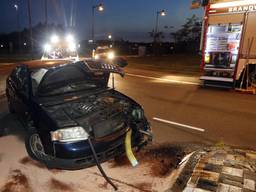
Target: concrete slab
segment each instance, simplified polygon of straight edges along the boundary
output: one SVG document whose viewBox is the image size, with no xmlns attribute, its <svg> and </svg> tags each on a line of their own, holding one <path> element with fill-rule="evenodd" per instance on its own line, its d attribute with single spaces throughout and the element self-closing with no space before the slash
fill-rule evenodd
<svg viewBox="0 0 256 192">
<path fill-rule="evenodd" d="M 242 169 L 238 169 L 230 167 L 223 167 L 222 172 L 224 174 L 235 176 L 239 177 L 243 177 L 243 170 Z"/>
<path fill-rule="evenodd" d="M 255 191 L 256 189 L 255 188 L 256 182 L 253 180 L 248 179 L 244 179 L 244 188 L 247 189 L 252 190 L 250 191 Z"/>
</svg>

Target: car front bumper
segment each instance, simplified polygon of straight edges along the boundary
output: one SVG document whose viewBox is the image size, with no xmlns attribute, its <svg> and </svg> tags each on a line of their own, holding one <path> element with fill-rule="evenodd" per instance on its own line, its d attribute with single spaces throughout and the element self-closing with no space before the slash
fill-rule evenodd
<svg viewBox="0 0 256 192">
<path fill-rule="evenodd" d="M 47 166 L 50 168 L 54 168 L 68 170 L 75 170 L 82 169 L 94 166 L 96 163 L 91 151 L 91 149 L 83 156 L 85 157 L 73 158 L 70 159 L 66 158 L 55 158 L 50 161 L 52 162 L 47 162 Z M 122 155 L 125 151 L 124 144 L 123 140 L 122 142 L 118 142 L 113 145 L 106 150 L 99 152 L 97 152 L 97 157 L 100 163 L 107 161 L 110 159 L 114 158 L 116 156 Z"/>
<path fill-rule="evenodd" d="M 61 143 L 57 142 L 53 143 L 55 152 L 53 160 L 47 164 L 49 168 L 53 168 L 71 170 L 81 169 L 90 167 L 95 165 L 96 163 L 94 158 L 90 147 L 88 141 L 83 141 L 75 143 Z M 97 155 L 98 161 L 101 163 L 109 160 L 115 158 L 113 157 L 119 156 L 125 153 L 125 139 L 126 133 L 125 135 L 120 136 L 114 140 L 108 141 L 101 141 L 99 142 L 93 141 L 93 145 Z M 133 134 L 132 139 L 132 147 L 138 147 L 138 149 L 145 145 L 151 141 L 151 137 L 146 137 L 138 132 Z"/>
</svg>

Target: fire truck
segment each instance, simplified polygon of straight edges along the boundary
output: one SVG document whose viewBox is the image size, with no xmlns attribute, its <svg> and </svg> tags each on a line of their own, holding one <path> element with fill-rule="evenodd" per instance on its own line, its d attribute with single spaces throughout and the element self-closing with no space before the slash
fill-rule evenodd
<svg viewBox="0 0 256 192">
<path fill-rule="evenodd" d="M 203 72 L 200 78 L 204 86 L 218 87 L 225 88 L 234 89 L 256 93 L 256 0 L 210 0 L 208 1 L 203 1 L 204 9 L 203 29 L 201 41 L 202 59 L 201 67 Z"/>
</svg>

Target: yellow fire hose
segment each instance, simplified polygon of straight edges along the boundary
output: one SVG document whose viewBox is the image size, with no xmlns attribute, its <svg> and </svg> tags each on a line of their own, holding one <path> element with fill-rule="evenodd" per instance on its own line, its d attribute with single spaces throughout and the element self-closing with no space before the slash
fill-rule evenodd
<svg viewBox="0 0 256 192">
<path fill-rule="evenodd" d="M 128 159 L 132 165 L 134 167 L 135 167 L 139 164 L 136 158 L 133 153 L 132 148 L 131 139 L 132 141 L 132 130 L 130 130 L 126 133 L 125 142 L 125 146 L 126 154 Z"/>
</svg>

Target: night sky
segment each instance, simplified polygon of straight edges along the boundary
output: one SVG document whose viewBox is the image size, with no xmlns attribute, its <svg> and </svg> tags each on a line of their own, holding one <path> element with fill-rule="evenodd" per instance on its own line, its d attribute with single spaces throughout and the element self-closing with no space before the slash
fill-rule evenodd
<svg viewBox="0 0 256 192">
<path fill-rule="evenodd" d="M 108 33 L 111 33 L 115 39 L 122 38 L 126 40 L 143 41 L 147 41 L 150 39 L 148 33 L 150 31 L 154 28 L 155 24 L 157 10 L 165 9 L 167 13 L 167 17 L 161 17 L 159 21 L 159 30 L 169 33 L 176 30 L 185 22 L 186 18 L 194 14 L 202 18 L 202 9 L 194 10 L 190 10 L 190 6 L 191 0 L 104 0 L 100 1 L 96 0 L 48 0 L 48 23 L 59 23 L 65 26 L 73 26 L 78 39 L 80 40 L 89 38 L 91 30 L 92 5 L 101 2 L 104 4 L 105 10 L 101 13 L 96 13 L 95 24 L 95 37 L 99 39 L 106 37 Z M 27 0 L 0 0 L 0 33 L 5 33 L 13 31 L 17 29 L 16 11 L 14 5 L 18 1 L 21 26 L 23 28 L 28 26 L 27 5 Z M 33 25 L 45 21 L 44 12 L 44 0 L 31 0 L 32 4 L 32 19 Z M 174 29 L 165 29 L 164 26 L 174 26 Z"/>
</svg>

